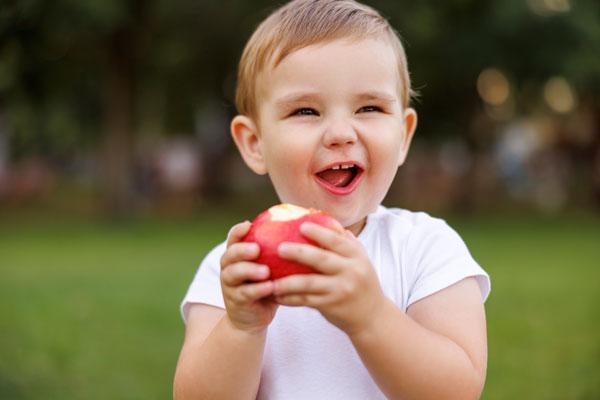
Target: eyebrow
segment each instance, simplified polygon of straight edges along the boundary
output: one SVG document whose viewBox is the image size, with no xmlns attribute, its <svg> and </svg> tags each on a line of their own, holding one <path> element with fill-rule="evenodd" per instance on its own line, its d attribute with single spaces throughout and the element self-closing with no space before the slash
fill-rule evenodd
<svg viewBox="0 0 600 400">
<path fill-rule="evenodd" d="M 364 92 L 357 95 L 356 98 L 359 100 L 377 100 L 382 101 L 388 103 L 393 103 L 397 102 L 397 98 L 391 95 L 386 92 L 376 91 L 367 91 L 369 92 Z"/>
<path fill-rule="evenodd" d="M 275 105 L 279 107 L 283 107 L 287 105 L 302 102 L 316 101 L 320 97 L 318 93 L 308 92 L 296 92 L 284 96 L 277 100 L 276 99 Z M 358 94 L 354 96 L 355 99 L 361 101 L 367 101 L 376 100 L 391 104 L 397 102 L 398 99 L 386 92 L 378 91 L 366 91 Z"/>
<path fill-rule="evenodd" d="M 276 99 L 275 106 L 284 106 L 288 104 L 301 102 L 306 101 L 314 101 L 319 97 L 317 93 L 301 92 L 295 92 L 297 93 L 292 93 L 284 96 L 277 100 Z"/>
</svg>

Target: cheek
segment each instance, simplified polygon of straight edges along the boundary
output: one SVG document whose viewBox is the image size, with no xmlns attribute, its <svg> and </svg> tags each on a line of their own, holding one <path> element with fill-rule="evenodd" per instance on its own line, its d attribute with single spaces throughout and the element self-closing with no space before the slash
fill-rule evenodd
<svg viewBox="0 0 600 400">
<path fill-rule="evenodd" d="M 372 154 L 375 154 L 376 160 L 378 160 L 382 163 L 397 163 L 402 147 L 402 139 L 400 131 L 378 131 L 386 133 L 381 133 L 375 137 L 371 144 Z"/>
<path fill-rule="evenodd" d="M 308 161 L 304 159 L 303 154 L 296 146 L 287 145 L 281 146 L 273 146 L 269 148 L 266 159 L 268 172 L 274 185 L 281 188 L 286 187 L 295 186 L 301 183 L 300 180 L 307 168 Z"/>
<path fill-rule="evenodd" d="M 278 140 L 276 141 L 271 141 L 265 148 L 265 153 L 269 162 L 274 165 L 276 164 L 278 168 L 284 167 L 289 164 L 289 169 L 295 168 L 295 166 L 299 161 L 299 146 L 289 141 Z"/>
<path fill-rule="evenodd" d="M 401 153 L 401 144 L 399 140 L 381 140 L 371 144 L 370 156 L 373 169 L 372 172 L 377 176 L 379 181 L 386 184 L 392 181 L 397 171 Z"/>
<path fill-rule="evenodd" d="M 304 163 L 304 168 L 310 159 L 315 150 L 314 143 L 314 137 L 310 135 L 311 131 L 309 130 L 294 129 L 281 125 L 275 132 L 271 132 L 269 140 L 264 149 L 267 157 L 279 166 L 289 169 L 297 169 Z"/>
</svg>

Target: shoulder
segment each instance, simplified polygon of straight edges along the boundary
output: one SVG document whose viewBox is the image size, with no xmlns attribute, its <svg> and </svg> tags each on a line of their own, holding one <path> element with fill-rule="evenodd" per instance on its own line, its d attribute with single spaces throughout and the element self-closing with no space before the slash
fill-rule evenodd
<svg viewBox="0 0 600 400">
<path fill-rule="evenodd" d="M 370 232 L 366 233 L 367 239 L 382 244 L 386 247 L 398 251 L 405 264 L 418 268 L 424 262 L 459 254 L 470 256 L 468 249 L 459 234 L 442 219 L 434 217 L 424 212 L 417 212 L 399 208 L 388 208 L 380 206 L 375 213 L 369 216 Z"/>
<path fill-rule="evenodd" d="M 221 291 L 220 282 L 220 260 L 226 248 L 226 242 L 223 242 L 212 249 L 205 257 L 198 268 L 185 296 L 180 306 L 181 315 L 186 322 L 191 304 L 198 303 L 206 304 L 221 308 L 224 308 L 224 304 Z"/>
<path fill-rule="evenodd" d="M 413 258 L 413 261 L 422 261 L 424 257 L 437 257 L 445 254 L 468 253 L 465 243 L 456 230 L 451 227 L 444 219 L 435 217 L 423 212 L 417 212 L 399 208 L 390 208 L 380 207 L 374 215 L 377 227 L 385 234 L 390 235 L 397 240 L 402 240 L 398 244 L 402 246 L 405 257 Z"/>
<path fill-rule="evenodd" d="M 195 282 L 199 279 L 206 279 L 207 276 L 211 276 L 214 278 L 220 276 L 221 264 L 221 259 L 223 255 L 226 250 L 226 242 L 222 242 L 210 250 L 202 260 L 196 272 L 194 279 Z"/>
<path fill-rule="evenodd" d="M 377 210 L 369 216 L 368 223 L 368 228 L 381 234 L 389 235 L 393 237 L 397 240 L 407 241 L 418 241 L 424 237 L 430 236 L 440 232 L 456 233 L 443 219 L 434 217 L 424 212 L 418 212 L 400 208 L 388 208 L 380 205 Z"/>
<path fill-rule="evenodd" d="M 479 282 L 484 299 L 489 295 L 490 288 L 489 277 L 474 259 L 462 238 L 445 220 L 431 216 L 424 212 L 416 212 L 398 208 L 391 208 L 379 207 L 376 212 L 370 215 L 367 226 L 371 224 L 369 238 L 376 248 L 389 252 L 399 261 L 408 292 L 407 306 L 419 299 L 469 276 L 475 276 Z"/>
<path fill-rule="evenodd" d="M 226 242 L 224 241 L 213 248 L 209 251 L 203 260 L 201 266 L 205 264 L 211 264 L 211 265 L 216 263 L 218 265 L 220 264 L 220 260 L 224 253 L 226 249 Z"/>
</svg>

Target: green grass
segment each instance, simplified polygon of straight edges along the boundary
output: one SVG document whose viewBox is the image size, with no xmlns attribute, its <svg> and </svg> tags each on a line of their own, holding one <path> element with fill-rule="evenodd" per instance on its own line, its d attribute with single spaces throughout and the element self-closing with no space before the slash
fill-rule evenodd
<svg viewBox="0 0 600 400">
<path fill-rule="evenodd" d="M 4 218 L 0 223 L 0 399 L 170 399 L 172 378 L 183 334 L 178 306 L 202 256 L 223 238 L 229 226 L 239 217 L 220 213 L 184 221 L 144 221 L 126 224 L 90 223 L 73 221 L 17 222 L 16 218 Z M 476 258 L 491 274 L 493 290 L 487 305 L 489 341 L 489 368 L 484 399 L 600 399 L 600 218 L 578 218 L 574 220 L 511 219 L 451 220 L 452 225 L 462 234 Z"/>
<path fill-rule="evenodd" d="M 600 399 L 600 293 L 600 219 L 586 219 L 549 221 L 545 220 L 527 220 L 483 221 L 456 224 L 478 260 L 492 275 L 492 294 L 486 305 L 488 321 L 489 355 L 488 379 L 483 399 Z"/>
</svg>

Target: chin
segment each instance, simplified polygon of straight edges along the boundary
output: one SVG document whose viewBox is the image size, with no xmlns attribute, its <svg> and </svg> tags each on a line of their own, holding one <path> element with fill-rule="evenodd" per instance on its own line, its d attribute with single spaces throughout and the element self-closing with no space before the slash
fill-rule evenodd
<svg viewBox="0 0 600 400">
<path fill-rule="evenodd" d="M 322 209 L 337 219 L 342 225 L 346 229 L 356 224 L 358 224 L 365 219 L 368 213 L 353 212 L 348 210 L 342 209 L 344 207 L 333 207 L 329 208 L 324 206 Z"/>
<path fill-rule="evenodd" d="M 333 199 L 316 195 L 311 199 L 300 199 L 293 196 L 279 196 L 281 202 L 295 204 L 303 207 L 321 210 L 333 216 L 345 229 L 359 223 L 365 219 L 367 215 L 375 211 L 379 203 L 373 205 L 357 204 L 355 193 L 353 195 L 345 197 L 337 197 Z"/>
</svg>

